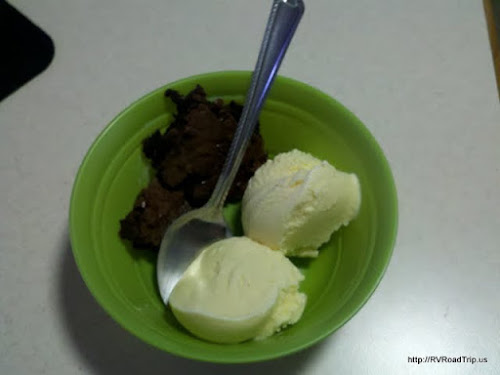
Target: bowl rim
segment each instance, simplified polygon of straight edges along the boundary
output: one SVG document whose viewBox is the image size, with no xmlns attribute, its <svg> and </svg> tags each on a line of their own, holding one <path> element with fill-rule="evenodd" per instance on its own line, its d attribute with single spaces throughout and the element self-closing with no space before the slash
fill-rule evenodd
<svg viewBox="0 0 500 375">
<path fill-rule="evenodd" d="M 286 76 L 278 75 L 276 81 L 292 85 L 308 92 L 313 92 L 327 102 L 343 111 L 345 116 L 351 121 L 356 122 L 362 135 L 374 146 L 374 150 L 381 162 L 387 178 L 387 188 L 393 200 L 393 209 L 390 213 L 394 219 L 391 230 L 388 234 L 388 240 L 385 252 L 385 258 L 377 276 L 373 281 L 369 288 L 365 288 L 365 295 L 359 305 L 337 323 L 326 328 L 322 334 L 290 349 L 262 354 L 247 360 L 232 360 L 226 357 L 216 358 L 189 353 L 172 347 L 167 348 L 130 327 L 100 293 L 99 288 L 95 288 L 87 270 L 82 265 L 82 252 L 75 250 L 75 234 L 77 230 L 73 224 L 76 215 L 75 208 L 79 185 L 88 162 L 101 140 L 114 125 L 138 104 L 145 101 L 170 87 L 193 81 L 220 76 L 225 79 L 234 76 L 250 78 L 252 71 L 246 70 L 217 70 L 185 77 L 163 85 L 147 93 L 135 100 L 115 116 L 101 131 L 91 144 L 79 166 L 73 185 L 70 198 L 69 213 L 69 234 L 72 253 L 81 276 L 92 296 L 111 318 L 127 331 L 150 345 L 174 355 L 185 358 L 204 362 L 217 363 L 252 363 L 281 358 L 298 352 L 316 344 L 335 332 L 355 316 L 371 297 L 380 283 L 389 265 L 395 246 L 399 224 L 398 215 L 398 197 L 394 177 L 389 162 L 379 144 L 363 122 L 341 103 L 319 89 L 300 81 Z"/>
</svg>

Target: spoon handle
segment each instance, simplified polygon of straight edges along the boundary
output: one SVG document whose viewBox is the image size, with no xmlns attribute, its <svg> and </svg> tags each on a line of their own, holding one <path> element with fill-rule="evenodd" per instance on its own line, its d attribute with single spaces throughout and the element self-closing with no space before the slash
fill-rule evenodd
<svg viewBox="0 0 500 375">
<path fill-rule="evenodd" d="M 242 114 L 221 173 L 207 206 L 219 212 L 222 207 L 236 175 L 256 125 L 261 109 L 291 40 L 295 32 L 304 11 L 304 4 L 302 0 L 274 0 L 257 61 L 245 102 Z"/>
</svg>

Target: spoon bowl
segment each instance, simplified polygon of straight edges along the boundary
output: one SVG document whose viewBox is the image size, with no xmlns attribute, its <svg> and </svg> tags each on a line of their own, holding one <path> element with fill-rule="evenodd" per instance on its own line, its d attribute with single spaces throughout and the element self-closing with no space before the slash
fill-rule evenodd
<svg viewBox="0 0 500 375">
<path fill-rule="evenodd" d="M 230 231 L 223 219 L 222 214 L 209 209 L 205 206 L 188 212 L 180 217 L 171 224 L 167 230 L 161 245 L 157 263 L 161 267 L 157 273 L 160 294 L 164 303 L 167 304 L 170 295 L 177 282 L 194 258 L 200 253 L 202 249 L 215 242 L 231 235 Z"/>
</svg>

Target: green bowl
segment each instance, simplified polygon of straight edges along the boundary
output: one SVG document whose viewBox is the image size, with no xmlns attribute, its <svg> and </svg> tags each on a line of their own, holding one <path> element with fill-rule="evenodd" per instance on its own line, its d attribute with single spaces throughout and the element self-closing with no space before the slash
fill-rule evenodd
<svg viewBox="0 0 500 375">
<path fill-rule="evenodd" d="M 334 234 L 329 242 L 321 248 L 319 257 L 312 260 L 293 260 L 306 276 L 300 287 L 309 298 L 301 321 L 266 340 L 230 345 L 215 344 L 195 338 L 179 325 L 170 311 L 162 304 L 156 284 L 155 269 L 156 255 L 147 251 L 136 251 L 118 236 L 119 222 L 130 210 L 139 191 L 149 183 L 153 173 L 141 150 L 142 140 L 156 130 L 166 128 L 173 116 L 175 106 L 162 95 L 167 87 L 186 93 L 199 83 L 204 87 L 209 97 L 243 102 L 250 80 L 250 72 L 230 71 L 204 74 L 183 79 L 160 88 L 138 100 L 118 115 L 104 130 L 94 142 L 83 161 L 74 183 L 70 208 L 70 234 L 73 253 L 82 276 L 91 292 L 103 308 L 123 327 L 144 341 L 170 353 L 198 360 L 226 363 L 256 362 L 284 356 L 306 348 L 326 337 L 348 321 L 366 302 L 381 279 L 390 259 L 397 231 L 397 199 L 394 181 L 388 163 L 376 141 L 362 123 L 348 110 L 332 98 L 312 87 L 288 78 L 277 77 L 260 117 L 262 134 L 266 148 L 271 155 L 296 148 L 328 161 L 339 169 L 358 174 L 362 190 L 362 203 L 358 217 L 347 226 Z M 226 209 L 226 216 L 233 226 L 238 226 L 238 208 L 232 205 Z"/>
</svg>

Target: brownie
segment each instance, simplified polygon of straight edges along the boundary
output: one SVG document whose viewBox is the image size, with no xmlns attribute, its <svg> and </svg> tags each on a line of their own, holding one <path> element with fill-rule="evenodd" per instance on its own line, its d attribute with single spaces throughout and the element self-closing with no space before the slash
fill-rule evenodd
<svg viewBox="0 0 500 375">
<path fill-rule="evenodd" d="M 133 209 L 121 223 L 120 237 L 133 241 L 134 247 L 157 249 L 166 229 L 171 222 L 190 207 L 199 207 L 206 203 L 211 195 L 223 166 L 236 130 L 238 121 L 242 112 L 242 106 L 232 101 L 227 105 L 220 99 L 209 101 L 203 88 L 198 85 L 184 97 L 175 90 L 167 90 L 164 95 L 173 101 L 177 108 L 174 119 L 165 132 L 156 131 L 143 142 L 143 153 L 150 161 L 157 175 L 150 185 L 139 194 Z M 249 180 L 257 169 L 267 160 L 267 156 L 257 122 L 255 131 L 251 139 L 227 198 L 228 203 L 241 200 Z"/>
<path fill-rule="evenodd" d="M 171 222 L 182 214 L 190 210 L 191 208 L 184 198 L 183 191 L 171 191 L 164 188 L 155 177 L 148 186 L 141 191 L 135 201 L 133 209 L 124 219 L 120 221 L 121 227 L 119 235 L 123 238 L 132 241 L 133 247 L 140 248 L 158 249 L 164 233 Z"/>
<path fill-rule="evenodd" d="M 176 104 L 178 111 L 172 123 L 163 135 L 158 130 L 149 138 L 145 140 L 143 150 L 145 155 L 151 160 L 152 164 L 157 170 L 157 177 L 165 188 L 183 190 L 188 201 L 193 207 L 202 206 L 209 198 L 213 190 L 224 163 L 242 111 L 242 106 L 232 102 L 225 106 L 221 99 L 209 103 L 202 87 L 198 86 L 185 97 L 172 90 L 167 90 L 165 94 Z M 227 198 L 230 203 L 241 199 L 249 179 L 253 175 L 257 168 L 267 160 L 262 138 L 259 133 L 259 124 L 258 124 L 249 144 L 237 175 Z"/>
</svg>

